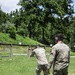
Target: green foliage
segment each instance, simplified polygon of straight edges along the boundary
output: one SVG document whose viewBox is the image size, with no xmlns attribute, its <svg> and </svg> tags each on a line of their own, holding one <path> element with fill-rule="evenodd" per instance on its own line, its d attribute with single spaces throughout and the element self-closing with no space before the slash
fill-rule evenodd
<svg viewBox="0 0 75 75">
<path fill-rule="evenodd" d="M 18 34 L 24 37 L 28 36 L 27 24 L 26 26 L 23 21 L 20 27 L 19 25 L 19 27 L 17 31 Z"/>
<path fill-rule="evenodd" d="M 67 19 L 68 21 L 68 17 L 66 18 L 64 17 L 67 13 L 69 17 L 69 15 L 68 12 L 69 14 L 68 10 L 71 11 L 72 7 L 70 7 L 71 9 L 68 8 L 69 4 L 70 6 L 71 1 L 68 2 L 68 0 L 64 1 L 66 0 L 60 0 L 62 1 L 58 0 L 57 1 L 55 0 L 39 0 L 39 1 L 37 0 L 33 1 L 35 0 L 29 1 L 30 0 L 26 1 L 28 0 L 23 1 L 25 0 L 20 0 L 19 5 L 23 6 L 22 7 L 21 10 L 23 15 L 25 15 L 26 19 L 25 21 L 28 26 L 29 36 L 30 38 L 34 38 L 35 39 L 36 37 L 39 41 L 40 35 L 42 38 L 40 40 L 42 40 L 46 42 L 48 39 L 49 43 L 51 41 L 53 41 L 52 37 L 48 38 L 50 36 L 56 35 L 54 34 L 60 32 L 62 33 L 66 35 L 68 35 L 67 33 L 65 34 L 65 33 L 67 30 L 68 24 Z M 38 33 L 38 30 L 36 33 L 35 27 L 37 27 L 37 30 L 41 29 L 41 32 L 38 34 L 38 39 L 37 37 L 37 35 L 34 34 Z M 48 26 L 49 28 L 49 24 L 50 22 L 50 26 L 51 28 L 47 31 Z M 47 38 L 46 35 L 49 34 L 49 35 Z M 70 14 L 71 15 L 73 12 L 70 13 Z M 34 35 L 35 35 L 35 37 L 33 36 Z M 39 25 L 39 29 L 38 27 Z M 49 33 L 46 33 L 47 32 Z M 43 34 L 40 34 L 41 33 Z"/>
<path fill-rule="evenodd" d="M 8 20 L 7 22 L 2 24 L 0 27 L 0 32 L 6 33 L 10 33 L 10 37 L 14 39 L 16 39 L 16 29 L 13 23 L 10 23 Z"/>
<path fill-rule="evenodd" d="M 11 38 L 16 39 L 16 30 L 15 26 L 11 26 L 8 31 L 8 33 L 9 33 Z"/>
<path fill-rule="evenodd" d="M 0 9 L 0 26 L 3 22 L 4 23 L 9 19 L 7 14 Z"/>
<path fill-rule="evenodd" d="M 51 42 L 53 45 L 54 41 L 54 35 L 57 33 L 61 32 L 64 36 L 66 38 L 65 41 L 66 43 L 70 43 L 71 46 L 73 42 L 74 45 L 74 42 L 70 40 L 73 39 L 74 41 L 74 34 L 75 30 L 74 32 L 75 27 L 73 23 L 75 22 L 72 23 L 72 18 L 73 18 L 72 14 L 74 13 L 73 5 L 71 4 L 72 2 L 72 0 L 20 0 L 18 5 L 22 6 L 21 7 L 18 12 L 17 8 L 15 11 L 13 11 L 9 14 L 4 13 L 1 9 L 0 12 L 0 20 L 1 18 L 0 22 L 1 20 L 0 24 L 1 22 L 0 27 L 0 32 L 7 33 L 9 32 L 11 37 L 15 39 L 16 39 L 16 33 L 24 37 L 28 37 L 49 45 Z M 11 24 L 14 24 L 15 27 L 12 27 Z M 6 22 L 7 21 L 11 22 L 10 23 L 10 24 Z M 71 29 L 72 27 L 73 29 L 73 30 Z M 16 31 L 15 29 L 16 27 Z"/>
</svg>

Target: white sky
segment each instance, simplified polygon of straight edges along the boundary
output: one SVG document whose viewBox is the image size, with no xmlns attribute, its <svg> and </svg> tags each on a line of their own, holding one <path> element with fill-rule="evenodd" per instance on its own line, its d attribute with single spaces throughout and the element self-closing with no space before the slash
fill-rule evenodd
<svg viewBox="0 0 75 75">
<path fill-rule="evenodd" d="M 9 13 L 14 10 L 17 9 L 19 9 L 21 7 L 17 5 L 19 1 L 20 0 L 0 0 L 0 4 L 1 8 L 4 12 Z"/>
<path fill-rule="evenodd" d="M 14 10 L 17 9 L 19 9 L 21 7 L 17 5 L 19 1 L 20 0 L 0 0 L 0 4 L 1 8 L 4 12 L 9 13 Z M 74 12 L 75 10 L 75 0 L 73 0 L 74 4 L 73 2 L 74 6 Z"/>
</svg>

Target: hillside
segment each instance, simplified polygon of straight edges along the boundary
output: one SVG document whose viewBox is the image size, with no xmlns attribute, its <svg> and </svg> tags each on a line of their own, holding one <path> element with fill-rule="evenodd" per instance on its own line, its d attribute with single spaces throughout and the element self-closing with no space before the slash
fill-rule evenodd
<svg viewBox="0 0 75 75">
<path fill-rule="evenodd" d="M 27 44 L 31 45 L 42 44 L 38 42 L 31 39 L 27 37 L 23 38 L 22 36 L 18 35 L 16 35 L 16 40 L 13 39 L 9 37 L 9 34 L 4 33 L 0 33 L 0 43 L 11 44 L 19 44 L 21 42 L 23 44 Z"/>
</svg>

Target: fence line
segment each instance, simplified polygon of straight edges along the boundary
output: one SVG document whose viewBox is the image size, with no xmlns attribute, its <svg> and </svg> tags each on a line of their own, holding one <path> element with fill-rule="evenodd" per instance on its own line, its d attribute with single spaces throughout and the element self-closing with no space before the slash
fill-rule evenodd
<svg viewBox="0 0 75 75">
<path fill-rule="evenodd" d="M 31 45 L 27 44 L 8 44 L 0 43 L 0 45 L 8 45 L 19 46 L 29 46 L 34 47 L 38 44 L 34 45 L 29 44 Z M 47 47 L 45 46 L 49 47 L 49 45 L 40 45 L 40 47 Z"/>
<path fill-rule="evenodd" d="M 0 45 L 6 46 L 10 46 L 10 57 L 9 55 L 11 61 L 13 57 L 13 55 L 28 55 L 28 60 L 30 57 L 30 53 L 31 47 L 35 47 L 37 45 L 32 45 L 20 44 L 6 44 L 0 43 Z M 13 46 L 28 46 L 27 51 L 28 51 L 27 54 L 13 54 L 12 50 L 13 52 Z M 44 47 L 46 50 L 46 47 L 49 47 L 46 45 L 40 45 L 40 47 Z M 5 57 L 4 55 L 3 57 Z M 0 55 L 0 57 L 1 57 L 1 56 Z"/>
</svg>

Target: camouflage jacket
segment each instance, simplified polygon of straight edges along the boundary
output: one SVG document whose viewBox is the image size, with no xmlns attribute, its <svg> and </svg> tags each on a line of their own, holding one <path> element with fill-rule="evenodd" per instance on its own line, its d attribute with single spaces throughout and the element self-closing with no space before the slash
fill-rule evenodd
<svg viewBox="0 0 75 75">
<path fill-rule="evenodd" d="M 53 63 L 53 69 L 56 70 L 60 70 L 65 68 L 69 66 L 70 58 L 70 48 L 65 44 L 61 41 L 60 41 L 52 47 L 50 54 L 49 63 L 49 65 L 50 69 Z"/>
<path fill-rule="evenodd" d="M 37 61 L 39 65 L 43 65 L 48 64 L 48 62 L 46 56 L 45 49 L 40 47 L 35 49 L 32 51 L 31 57 L 32 56 L 35 54 L 37 59 Z"/>
</svg>

